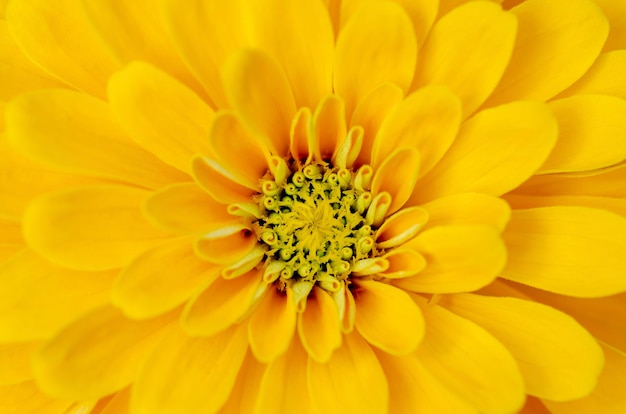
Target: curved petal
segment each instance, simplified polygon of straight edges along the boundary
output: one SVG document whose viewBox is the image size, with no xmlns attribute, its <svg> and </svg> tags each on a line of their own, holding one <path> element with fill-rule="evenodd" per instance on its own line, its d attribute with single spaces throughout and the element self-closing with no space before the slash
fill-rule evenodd
<svg viewBox="0 0 626 414">
<path fill-rule="evenodd" d="M 540 207 L 565 206 L 578 206 L 595 208 L 616 213 L 626 218 L 626 199 L 604 197 L 586 196 L 564 196 L 560 195 L 554 196 L 531 196 L 512 194 L 504 196 L 504 200 L 515 210 L 526 209 Z"/>
<path fill-rule="evenodd" d="M 32 251 L 25 250 L 14 255 L 0 265 L 0 283 L 3 287 L 0 291 L 0 342 L 23 342 L 47 338 L 76 317 L 108 302 L 112 285 L 117 273 L 116 271 L 95 273 L 65 269 L 51 264 Z"/>
<path fill-rule="evenodd" d="M 317 161 L 330 160 L 336 150 L 346 137 L 347 131 L 344 101 L 336 95 L 330 95 L 321 100 L 313 116 L 313 150 Z"/>
<path fill-rule="evenodd" d="M 296 113 L 296 106 L 289 83 L 283 70 L 272 57 L 258 50 L 244 49 L 233 53 L 223 65 L 221 73 L 226 95 L 231 105 L 240 116 L 243 122 L 270 147 L 273 155 L 283 156 L 287 154 L 289 142 L 291 121 Z"/>
<path fill-rule="evenodd" d="M 506 348 L 486 331 L 475 324 L 450 312 L 438 305 L 426 305 L 424 299 L 418 300 L 425 319 L 427 334 L 417 352 L 417 356 L 422 364 L 448 389 L 476 407 L 477 411 L 488 413 L 505 413 L 516 412 L 523 406 L 525 395 L 524 384 L 516 362 Z M 466 338 L 462 342 L 457 339 Z"/>
<path fill-rule="evenodd" d="M 618 50 L 601 54 L 598 58 L 585 74 L 575 83 L 570 87 L 561 93 L 558 97 L 585 94 L 600 94 L 616 96 L 626 100 L 626 85 L 623 81 L 623 74 L 626 73 L 626 50 Z"/>
<path fill-rule="evenodd" d="M 83 11 L 81 3 L 73 0 L 62 0 L 52 3 L 45 0 L 33 0 L 27 2 L 13 1 L 8 4 L 6 10 L 6 20 L 12 36 L 27 56 L 50 73 L 78 89 L 96 96 L 105 97 L 105 82 L 118 66 L 117 62 L 104 48 Z"/>
<path fill-rule="evenodd" d="M 232 389 L 228 400 L 219 412 L 221 414 L 232 414 L 253 413 L 256 402 L 258 399 L 260 384 L 266 369 L 266 365 L 257 361 L 249 349 L 239 370 L 236 381 Z"/>
<path fill-rule="evenodd" d="M 197 239 L 194 243 L 194 250 L 199 257 L 212 263 L 224 265 L 233 265 L 245 257 L 256 246 L 257 242 L 256 238 L 246 224 L 233 224 L 231 225 L 222 227 Z"/>
<path fill-rule="evenodd" d="M 609 34 L 604 46 L 603 50 L 606 51 L 626 49 L 626 5 L 622 2 L 617 2 L 610 0 L 594 0 L 595 3 L 601 8 L 603 13 L 609 22 L 610 28 Z"/>
<path fill-rule="evenodd" d="M 546 161 L 542 166 L 539 173 L 550 173 L 592 170 L 610 166 L 618 163 L 626 159 L 626 142 L 623 138 L 626 134 L 626 101 L 620 98 L 609 96 L 587 94 L 553 101 L 549 104 L 558 122 L 559 136 L 555 147 Z"/>
<path fill-rule="evenodd" d="M 181 317 L 181 324 L 188 333 L 195 336 L 210 336 L 215 335 L 243 319 L 249 312 L 252 307 L 262 294 L 266 291 L 266 287 L 258 271 L 254 270 L 235 279 L 226 279 L 219 277 L 188 303 Z"/>
<path fill-rule="evenodd" d="M 261 362 L 268 363 L 286 352 L 293 338 L 296 326 L 296 307 L 295 302 L 291 296 L 290 289 L 287 289 L 287 294 L 281 293 L 274 288 L 270 288 L 250 319 L 248 326 L 248 336 L 251 348 L 257 359 Z"/>
<path fill-rule="evenodd" d="M 379 2 L 369 1 L 363 3 L 340 31 L 335 49 L 333 75 L 334 91 L 345 100 L 347 117 L 351 116 L 357 104 L 375 88 L 385 83 L 393 83 L 406 92 L 412 80 L 417 56 L 417 44 L 410 19 L 400 6 L 391 2 Z"/>
<path fill-rule="evenodd" d="M 108 84 L 108 97 L 113 114 L 133 140 L 167 164 L 189 174 L 191 166 L 191 158 L 195 153 L 210 154 L 206 139 L 213 114 L 212 109 L 197 96 L 194 92 L 167 73 L 149 64 L 141 62 L 134 62 L 112 76 Z"/>
<path fill-rule="evenodd" d="M 504 102 L 526 99 L 544 101 L 554 96 L 572 84 L 586 72 L 598 56 L 608 35 L 609 25 L 599 8 L 591 0 L 554 0 L 548 3 L 541 0 L 527 0 L 510 11 L 518 17 L 518 29 L 514 51 L 509 64 L 499 84 L 484 106 L 494 106 Z"/>
<path fill-rule="evenodd" d="M 163 242 L 168 235 L 150 226 L 141 213 L 141 204 L 149 192 L 135 188 L 109 185 L 94 185 L 44 195 L 31 202 L 24 215 L 23 228 L 24 238 L 33 249 L 51 262 L 74 269 L 93 271 L 113 269 L 125 266 L 140 253 Z"/>
<path fill-rule="evenodd" d="M 168 323 L 172 321 L 172 315 L 167 315 L 142 321 L 136 321 L 126 318 L 121 311 L 109 306 L 105 306 L 87 314 L 67 326 L 41 348 L 33 358 L 33 370 L 39 386 L 47 393 L 56 397 L 77 400 L 87 400 L 100 398 L 123 388 L 133 381 L 145 359 L 167 328 Z"/>
<path fill-rule="evenodd" d="M 421 164 L 420 177 L 430 171 L 449 148 L 457 134 L 461 120 L 461 104 L 459 99 L 446 88 L 441 86 L 426 86 L 410 95 L 393 109 L 382 124 L 375 138 L 372 154 L 372 166 L 378 166 L 391 153 L 396 149 L 406 146 L 416 147 L 421 156 Z"/>
<path fill-rule="evenodd" d="M 434 293 L 447 293 L 469 291 L 475 290 L 488 284 L 496 278 L 505 265 L 507 258 L 507 250 L 497 231 L 491 227 L 474 225 L 452 225 L 432 228 L 424 231 L 413 240 L 407 243 L 405 247 L 413 249 L 422 254 L 426 260 L 427 264 L 426 268 L 417 275 L 392 281 L 393 285 L 412 291 Z"/>
<path fill-rule="evenodd" d="M 397 246 L 407 242 L 417 235 L 427 222 L 429 218 L 427 211 L 420 207 L 412 207 L 403 209 L 385 220 L 385 221 L 379 228 L 376 233 L 377 248 L 384 249 Z"/>
<path fill-rule="evenodd" d="M 501 9 L 498 5 L 491 2 L 481 1 L 467 3 L 454 9 L 435 23 L 420 53 L 420 62 L 413 83 L 415 89 L 427 84 L 439 84 L 448 86 L 461 99 L 464 118 L 474 112 L 488 97 L 495 88 L 503 74 L 513 52 L 517 28 L 517 20 L 514 15 Z"/>
<path fill-rule="evenodd" d="M 404 355 L 416 350 L 424 335 L 424 322 L 419 308 L 408 294 L 397 288 L 378 281 L 368 280 L 358 280 L 353 291 L 356 303 L 356 312 L 355 325 L 359 333 L 371 344 L 392 355 Z"/>
<path fill-rule="evenodd" d="M 143 203 L 143 209 L 147 219 L 166 231 L 181 234 L 204 234 L 218 229 L 224 226 L 237 223 L 238 219 L 228 213 L 227 206 L 218 202 L 194 183 L 179 183 L 164 188 L 150 195 Z"/>
<path fill-rule="evenodd" d="M 381 192 L 386 192 L 390 194 L 392 201 L 387 214 L 392 214 L 401 208 L 409 198 L 413 191 L 419 175 L 421 158 L 417 149 L 410 147 L 402 147 L 391 153 L 381 164 L 376 170 L 372 183 L 371 189 L 374 197 Z M 399 176 L 403 176 L 403 180 L 398 180 Z"/>
<path fill-rule="evenodd" d="M 425 257 L 414 250 L 400 247 L 401 248 L 394 249 L 384 255 L 383 257 L 389 265 L 387 269 L 377 274 L 387 279 L 397 279 L 412 276 L 417 274 L 426 268 L 427 264 Z"/>
<path fill-rule="evenodd" d="M 208 135 L 208 143 L 217 162 L 223 168 L 237 178 L 239 182 L 254 190 L 259 188 L 261 179 L 268 170 L 267 151 L 264 147 L 250 132 L 246 130 L 234 114 L 226 112 L 221 112 L 216 115 L 212 122 Z"/>
<path fill-rule="evenodd" d="M 513 189 L 530 177 L 545 161 L 556 143 L 557 135 L 557 122 L 546 104 L 534 102 L 515 102 L 481 112 L 464 123 L 455 142 L 439 163 L 419 183 L 411 202 L 428 201 L 447 195 L 462 192 L 479 192 L 495 195 L 500 195 Z"/>
<path fill-rule="evenodd" d="M 330 360 L 325 363 L 317 363 L 310 357 L 307 370 L 308 378 L 308 388 L 310 395 L 314 396 L 313 403 L 319 412 L 365 412 L 373 414 L 387 413 L 388 409 L 389 394 L 387 381 L 384 373 L 374 353 L 366 341 L 357 333 L 344 335 L 343 345 L 334 352 Z"/>
<path fill-rule="evenodd" d="M 123 310 L 125 314 L 134 319 L 142 319 L 156 316 L 173 309 L 187 300 L 192 294 L 215 278 L 219 272 L 219 268 L 202 260 L 195 255 L 192 248 L 192 241 L 188 238 L 183 238 L 161 245 L 142 254 L 121 271 L 112 291 L 111 299 L 112 303 Z"/>
<path fill-rule="evenodd" d="M 578 399 L 591 393 L 604 366 L 604 359 L 602 350 L 593 337 L 571 317 L 550 307 L 526 300 L 506 297 L 491 297 L 468 294 L 458 294 L 445 297 L 439 303 L 458 315 L 474 322 L 485 329 L 503 344 L 516 360 L 522 374 L 528 394 L 555 401 L 564 401 Z"/>
<path fill-rule="evenodd" d="M 174 182 L 185 180 L 186 175 L 168 166 L 132 142 L 113 121 L 107 103 L 74 91 L 54 90 L 41 90 L 22 95 L 11 102 L 6 108 L 7 140 L 12 147 L 38 162 L 59 171 L 122 181 L 150 188 L 156 188 Z"/>
<path fill-rule="evenodd" d="M 333 351 L 341 345 L 342 338 L 338 308 L 332 297 L 325 291 L 317 287 L 313 287 L 312 293 L 307 299 L 307 304 L 304 312 L 298 314 L 298 322 L 297 327 L 300 339 L 304 348 L 311 358 L 320 363 L 326 362 L 331 358 Z"/>
<path fill-rule="evenodd" d="M 240 184 L 234 176 L 224 169 L 213 160 L 200 155 L 195 155 L 192 160 L 192 175 L 196 183 L 217 201 L 224 204 L 243 203 L 250 202 L 254 191 Z"/>
<path fill-rule="evenodd" d="M 247 351 L 248 347 L 245 335 L 245 325 L 240 325 L 210 338 L 192 338 L 179 331 L 175 331 L 165 337 L 161 343 L 154 350 L 144 365 L 132 389 L 131 404 L 131 412 L 140 414 L 157 413 L 185 413 L 216 412 L 227 400 Z"/>
<path fill-rule="evenodd" d="M 30 380 L 15 384 L 3 386 L 0 386 L 0 407 L 6 414 L 39 413 L 52 414 L 65 413 L 74 404 L 70 401 L 55 399 L 43 393 L 34 381 Z"/>
<path fill-rule="evenodd" d="M 8 343 L 0 344 L 0 386 L 5 385 L 17 384 L 21 382 L 26 381 L 32 378 L 30 366 L 30 360 L 33 353 L 41 346 L 41 342 L 30 342 Z"/>
<path fill-rule="evenodd" d="M 427 225 L 429 228 L 438 226 L 474 224 L 479 225 L 489 225 L 501 232 L 503 231 L 510 218 L 511 210 L 507 202 L 498 197 L 479 193 L 462 193 L 438 198 L 421 206 L 427 212 L 429 217 Z"/>
<path fill-rule="evenodd" d="M 626 271 L 626 259 L 623 253 L 626 248 L 626 219 L 613 213 L 591 208 L 562 206 L 564 207 L 547 207 L 514 211 L 510 222 L 503 235 L 509 254 L 508 262 L 502 273 L 502 277 L 539 288 L 566 295 L 581 297 L 594 297 L 615 294 L 626 290 L 626 280 L 623 276 Z"/>
</svg>

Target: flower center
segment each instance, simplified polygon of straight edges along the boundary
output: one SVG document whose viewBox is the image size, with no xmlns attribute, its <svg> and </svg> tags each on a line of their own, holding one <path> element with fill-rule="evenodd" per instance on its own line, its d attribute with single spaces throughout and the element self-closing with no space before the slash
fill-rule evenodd
<svg viewBox="0 0 626 414">
<path fill-rule="evenodd" d="M 303 166 L 293 166 L 291 175 L 280 183 L 269 179 L 262 182 L 262 193 L 255 196 L 263 215 L 253 225 L 259 241 L 267 247 L 264 277 L 267 282 L 275 282 L 280 291 L 289 287 L 308 292 L 315 284 L 330 292 L 338 291 L 351 272 L 355 263 L 376 253 L 372 226 L 375 222 L 373 214 L 368 214 L 373 195 L 367 190 L 371 169 L 368 165 L 356 171 L 335 168 L 325 163 L 316 163 Z"/>
</svg>

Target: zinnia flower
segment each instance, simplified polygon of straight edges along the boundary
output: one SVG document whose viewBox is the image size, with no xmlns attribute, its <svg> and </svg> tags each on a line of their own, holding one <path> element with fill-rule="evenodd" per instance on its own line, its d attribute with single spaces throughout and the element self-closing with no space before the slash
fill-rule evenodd
<svg viewBox="0 0 626 414">
<path fill-rule="evenodd" d="M 626 305 L 626 3 L 615 0 L 440 1 L 238 0 L 86 1 L 10 0 L 4 8 L 0 37 L 0 87 L 3 117 L 0 147 L 0 412 L 5 413 L 436 413 L 617 413 L 626 411 Z"/>
</svg>

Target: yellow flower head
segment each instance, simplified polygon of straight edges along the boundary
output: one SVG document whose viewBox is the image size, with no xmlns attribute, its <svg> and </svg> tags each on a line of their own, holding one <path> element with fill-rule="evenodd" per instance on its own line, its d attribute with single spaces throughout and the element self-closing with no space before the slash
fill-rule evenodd
<svg viewBox="0 0 626 414">
<path fill-rule="evenodd" d="M 62 414 L 321 413 L 556 413 L 626 413 L 626 238 L 626 3 L 615 0 L 187 0 L 11 0 L 0 3 L 0 394 L 0 412 Z"/>
</svg>

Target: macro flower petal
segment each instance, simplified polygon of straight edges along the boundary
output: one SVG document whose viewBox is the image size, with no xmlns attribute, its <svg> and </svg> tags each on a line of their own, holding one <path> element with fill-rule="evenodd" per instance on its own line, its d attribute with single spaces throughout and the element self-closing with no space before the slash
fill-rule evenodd
<svg viewBox="0 0 626 414">
<path fill-rule="evenodd" d="M 44 339 L 75 318 L 76 314 L 82 314 L 107 303 L 116 272 L 103 272 L 95 273 L 65 269 L 54 265 L 43 259 L 32 251 L 25 249 L 0 264 L 0 282 L 3 287 L 0 291 L 0 342 L 14 341 L 20 342 Z"/>
<path fill-rule="evenodd" d="M 546 104 L 534 102 L 514 102 L 480 112 L 463 124 L 458 136 L 449 150 L 437 165 L 424 177 L 419 181 L 411 202 L 428 201 L 444 196 L 462 192 L 479 192 L 494 195 L 500 195 L 516 187 L 530 177 L 545 161 L 556 143 L 557 135 L 557 122 Z"/>
<path fill-rule="evenodd" d="M 22 95 L 11 102 L 6 109 L 7 141 L 12 147 L 36 161 L 62 172 L 84 175 L 121 181 L 150 188 L 155 188 L 178 181 L 184 181 L 184 174 L 166 165 L 130 140 L 120 128 L 114 123 L 108 106 L 102 101 L 74 91 L 54 90 L 41 90 Z"/>
<path fill-rule="evenodd" d="M 147 219 L 164 230 L 177 234 L 204 234 L 218 229 L 224 226 L 237 223 L 236 218 L 229 214 L 226 206 L 218 202 L 194 183 L 178 183 L 163 188 L 146 198 L 143 205 L 143 210 Z"/>
<path fill-rule="evenodd" d="M 267 365 L 259 363 L 248 348 L 244 361 L 239 369 L 235 383 L 231 391 L 229 398 L 220 411 L 220 414 L 230 414 L 253 413 L 259 393 L 260 389 L 259 385 L 266 370 Z"/>
<path fill-rule="evenodd" d="M 424 322 L 419 309 L 408 294 L 393 286 L 371 280 L 360 280 L 355 282 L 356 287 L 353 291 L 356 304 L 356 311 L 355 326 L 359 333 L 371 344 L 392 355 L 405 355 L 415 350 L 424 336 Z"/>
<path fill-rule="evenodd" d="M 17 384 L 31 379 L 32 375 L 30 367 L 30 358 L 32 354 L 41 344 L 38 340 L 31 342 L 16 342 L 0 344 L 0 386 L 5 385 Z"/>
<path fill-rule="evenodd" d="M 189 174 L 191 166 L 190 157 L 197 153 L 209 153 L 206 137 L 213 114 L 212 109 L 192 90 L 165 72 L 149 64 L 142 62 L 133 62 L 112 76 L 108 83 L 108 97 L 111 107 L 111 111 L 121 126 L 135 142 L 167 164 Z"/>
<path fill-rule="evenodd" d="M 626 100 L 626 85 L 624 84 L 622 75 L 626 70 L 626 50 L 617 50 L 601 54 L 598 58 L 585 74 L 575 83 L 570 87 L 564 91 L 557 97 L 587 94 L 602 94 L 616 96 Z"/>
<path fill-rule="evenodd" d="M 559 131 L 559 137 L 553 151 L 540 169 L 539 173 L 550 173 L 592 170 L 609 166 L 616 164 L 626 159 L 626 142 L 623 138 L 626 133 L 626 101 L 620 98 L 610 96 L 586 94 L 552 101 L 549 105 L 557 120 Z"/>
<path fill-rule="evenodd" d="M 307 301 L 305 311 L 298 314 L 298 319 L 297 328 L 302 345 L 310 357 L 320 363 L 325 363 L 331 358 L 333 351 L 341 345 L 342 339 L 339 315 L 339 309 L 331 296 L 320 288 L 314 287 L 310 296 Z"/>
<path fill-rule="evenodd" d="M 256 247 L 256 239 L 246 224 L 235 223 L 227 226 L 224 226 L 204 235 L 194 241 L 194 249 L 197 255 L 203 259 L 216 264 L 227 265 L 235 263 L 244 258 Z"/>
<path fill-rule="evenodd" d="M 365 340 L 358 333 L 345 334 L 342 346 L 335 351 L 328 362 L 321 364 L 310 358 L 308 364 L 308 387 L 310 395 L 314 396 L 313 405 L 320 412 L 366 412 L 374 414 L 387 413 L 389 393 L 387 381 L 384 373 L 373 351 Z"/>
<path fill-rule="evenodd" d="M 626 270 L 626 259 L 622 253 L 626 247 L 626 219 L 614 213 L 592 208 L 569 206 L 554 206 L 513 211 L 511 221 L 503 234 L 503 238 L 510 253 L 506 266 L 501 274 L 504 278 L 553 292 L 578 297 L 595 297 L 615 294 L 626 290 L 626 279 L 622 276 Z"/>
<path fill-rule="evenodd" d="M 385 83 L 393 83 L 406 92 L 411 84 L 415 67 L 417 52 L 417 43 L 413 33 L 411 20 L 400 6 L 392 2 L 370 2 L 363 2 L 346 23 L 339 34 L 336 42 L 334 59 L 333 80 L 334 91 L 345 100 L 347 117 L 351 116 L 357 104 L 375 88 Z"/>
<path fill-rule="evenodd" d="M 87 20 L 81 2 L 64 0 L 52 4 L 44 0 L 34 0 L 29 2 L 11 1 L 5 10 L 7 23 L 10 32 L 16 42 L 29 58 L 49 72 L 76 88 L 99 97 L 104 97 L 106 80 L 118 66 L 114 59 L 102 45 L 95 32 Z"/>
<path fill-rule="evenodd" d="M 438 198 L 421 206 L 428 214 L 428 227 L 451 225 L 462 225 L 466 224 L 489 225 L 500 231 L 504 229 L 510 218 L 510 208 L 505 201 L 497 197 L 481 193 L 460 193 Z"/>
<path fill-rule="evenodd" d="M 420 154 L 415 148 L 409 147 L 403 147 L 394 151 L 385 159 L 377 170 L 372 180 L 371 190 L 374 197 L 381 192 L 388 192 L 391 196 L 391 202 L 387 214 L 392 214 L 401 208 L 411 195 L 418 178 L 420 170 Z M 401 175 L 405 176 L 403 180 L 396 179 Z"/>
<path fill-rule="evenodd" d="M 22 236 L 21 224 L 16 221 L 3 218 L 0 215 L 0 263 L 5 262 L 3 261 L 24 248 L 24 242 Z"/>
<path fill-rule="evenodd" d="M 563 206 L 576 206 L 589 207 L 603 210 L 613 212 L 626 217 L 626 200 L 618 198 L 589 196 L 567 195 L 543 196 L 530 196 L 514 194 L 510 194 L 502 198 L 514 209 L 526 209 L 540 207 Z"/>
<path fill-rule="evenodd" d="M 59 398 L 86 400 L 99 398 L 124 388 L 136 378 L 138 371 L 150 351 L 154 347 L 173 319 L 171 314 L 141 321 L 127 319 L 119 309 L 106 305 L 80 317 L 62 329 L 37 352 L 33 359 L 33 369 L 39 385 L 45 392 Z"/>
<path fill-rule="evenodd" d="M 416 300 L 422 310 L 426 323 L 426 335 L 416 354 L 425 368 L 448 389 L 477 408 L 479 412 L 494 414 L 514 412 L 522 407 L 524 400 L 524 383 L 515 360 L 503 345 L 481 327 L 452 313 L 438 305 L 428 305 L 424 299 Z M 458 338 L 466 338 L 460 342 Z"/>
<path fill-rule="evenodd" d="M 71 401 L 55 399 L 41 392 L 35 381 L 29 380 L 20 383 L 0 386 L 0 409 L 4 413 L 10 414 L 33 413 L 52 414 L 63 413 L 73 405 Z"/>
<path fill-rule="evenodd" d="M 588 395 L 594 388 L 604 365 L 604 360 L 602 350 L 593 337 L 571 317 L 548 306 L 517 298 L 491 297 L 469 294 L 456 294 L 442 299 L 442 305 L 456 314 L 480 325 L 503 344 L 516 360 L 520 369 L 528 394 L 555 401 L 574 400 Z"/>
<path fill-rule="evenodd" d="M 610 24 L 610 29 L 608 37 L 604 45 L 603 51 L 609 51 L 621 49 L 626 49 L 626 5 L 622 2 L 615 2 L 611 0 L 593 0 L 600 8 Z"/>
<path fill-rule="evenodd" d="M 216 412 L 227 400 L 248 348 L 245 335 L 245 324 L 234 327 L 220 334 L 207 338 L 192 338 L 179 331 L 173 331 L 167 335 L 163 339 L 153 351 L 140 372 L 131 394 L 131 412 L 141 414 L 155 413 L 172 414 L 182 414 L 194 412 Z M 176 377 L 175 383 L 169 380 Z"/>
<path fill-rule="evenodd" d="M 312 145 L 316 161 L 321 161 L 331 158 L 342 142 L 346 139 L 347 129 L 344 102 L 335 95 L 329 95 L 321 100 L 314 113 L 312 122 L 314 126 L 312 136 Z"/>
<path fill-rule="evenodd" d="M 217 201 L 226 204 L 245 202 L 249 202 L 252 190 L 238 183 L 237 178 L 227 172 L 213 160 L 201 155 L 196 155 L 191 159 L 192 169 L 192 175 L 196 183 Z"/>
<path fill-rule="evenodd" d="M 420 52 L 420 61 L 413 84 L 414 89 L 427 84 L 445 85 L 461 98 L 464 119 L 481 105 L 495 88 L 506 68 L 513 52 L 516 34 L 517 24 L 515 16 L 507 11 L 503 11 L 500 6 L 491 2 L 482 1 L 467 3 L 456 8 L 438 20 Z"/>
<path fill-rule="evenodd" d="M 111 295 L 111 302 L 124 311 L 126 315 L 134 319 L 143 319 L 159 315 L 173 309 L 188 299 L 191 295 L 217 277 L 220 268 L 201 259 L 195 255 L 190 238 L 181 238 L 162 244 L 139 255 L 127 266 L 120 273 L 114 285 Z"/>
<path fill-rule="evenodd" d="M 499 273 L 503 269 L 507 259 L 507 252 L 504 244 L 496 230 L 489 226 L 469 225 L 452 225 L 435 227 L 425 230 L 404 246 L 413 249 L 423 255 L 427 263 L 427 267 L 415 276 L 392 280 L 393 285 L 413 292 L 444 293 L 461 292 L 479 289 L 494 280 Z"/>
<path fill-rule="evenodd" d="M 501 81 L 484 106 L 493 106 L 515 100 L 547 100 L 571 85 L 588 70 L 600 53 L 608 34 L 609 26 L 600 9 L 590 0 L 555 0 L 548 2 L 541 0 L 527 0 L 510 11 L 518 17 L 518 29 L 513 55 Z"/>
<path fill-rule="evenodd" d="M 231 54 L 223 66 L 221 71 L 226 95 L 231 105 L 240 116 L 245 125 L 249 127 L 275 154 L 285 154 L 288 148 L 290 123 L 296 112 L 296 107 L 290 85 L 283 70 L 275 59 L 263 52 L 252 49 L 244 49 Z"/>
<path fill-rule="evenodd" d="M 195 336 L 212 336 L 224 330 L 244 318 L 265 292 L 266 288 L 257 270 L 253 270 L 237 278 L 229 279 L 218 277 L 205 289 L 189 301 L 181 317 L 181 325 L 186 331 Z"/>
<path fill-rule="evenodd" d="M 95 185 L 46 194 L 31 202 L 24 215 L 24 238 L 35 251 L 53 263 L 79 270 L 95 271 L 112 269 L 122 267 L 131 262 L 136 255 L 166 240 L 166 234 L 156 229 L 145 220 L 141 212 L 141 204 L 149 192 L 141 189 L 116 185 Z"/>
</svg>

